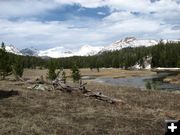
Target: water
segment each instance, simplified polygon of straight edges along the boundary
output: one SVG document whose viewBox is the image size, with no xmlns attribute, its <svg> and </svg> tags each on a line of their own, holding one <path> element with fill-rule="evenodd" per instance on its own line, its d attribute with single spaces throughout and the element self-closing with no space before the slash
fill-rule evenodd
<svg viewBox="0 0 180 135">
<path fill-rule="evenodd" d="M 99 76 L 92 75 L 88 75 L 90 76 L 82 76 L 82 78 L 81 76 L 82 80 L 92 80 L 97 78 Z"/>
<path fill-rule="evenodd" d="M 180 90 L 180 85 L 175 84 L 171 84 L 163 81 L 163 79 L 167 77 L 168 76 L 173 75 L 169 73 L 159 73 L 155 75 L 153 75 L 140 77 L 136 77 L 120 78 L 96 78 L 94 81 L 102 83 L 105 83 L 113 85 L 120 86 L 132 87 L 144 89 L 153 89 L 176 90 Z"/>
</svg>

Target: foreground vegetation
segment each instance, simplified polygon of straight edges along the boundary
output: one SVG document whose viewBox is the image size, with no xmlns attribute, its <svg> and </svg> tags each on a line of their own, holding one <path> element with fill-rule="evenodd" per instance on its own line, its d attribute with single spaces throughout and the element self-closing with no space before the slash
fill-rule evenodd
<svg viewBox="0 0 180 135">
<path fill-rule="evenodd" d="M 36 134 L 40 135 L 49 134 L 53 135 L 58 134 L 68 135 L 69 134 L 87 134 L 111 134 L 115 135 L 117 134 L 130 135 L 139 134 L 154 135 L 152 134 L 160 135 L 164 133 L 164 119 L 180 119 L 179 106 L 178 102 L 180 97 L 180 94 L 175 92 L 153 91 L 142 91 L 138 89 L 118 87 L 97 84 L 92 82 L 88 84 L 87 88 L 96 91 L 100 90 L 107 95 L 122 99 L 127 103 L 124 105 L 112 105 L 96 100 L 87 98 L 77 93 L 73 93 L 69 94 L 58 91 L 32 91 L 25 88 L 28 86 L 20 85 L 16 82 L 4 81 L 0 81 L 0 121 L 1 119 L 0 128 L 0 133 L 3 134 L 13 135 Z M 13 90 L 18 92 L 18 95 L 1 96 L 6 92 Z M 30 74 L 25 71 L 25 75 Z"/>
<path fill-rule="evenodd" d="M 94 99 L 88 98 L 77 93 L 64 93 L 60 91 L 45 91 L 31 90 L 27 89 L 27 86 L 20 82 L 4 80 L 0 82 L 0 134 L 5 135 L 43 135 L 47 134 L 54 135 L 58 134 L 67 135 L 71 134 L 76 135 L 85 135 L 104 134 L 117 135 L 121 134 L 126 135 L 142 134 L 151 135 L 161 135 L 165 133 L 164 124 L 164 119 L 180 119 L 180 111 L 179 113 L 180 104 L 178 104 L 180 97 L 180 92 L 154 91 L 143 91 L 139 89 L 120 87 L 115 87 L 108 85 L 103 85 L 93 82 L 88 82 L 87 88 L 93 91 L 100 91 L 109 96 L 125 101 L 125 105 L 114 105 Z M 108 69 L 101 72 L 94 71 L 92 72 L 88 69 L 83 69 L 81 72 L 82 76 L 87 75 L 91 75 L 110 76 L 110 73 L 116 75 L 118 70 L 118 76 L 123 76 L 126 74 L 129 76 L 152 74 L 150 72 L 142 71 L 128 71 L 112 69 Z M 38 75 L 46 75 L 47 71 L 45 70 L 25 70 L 23 78 L 35 79 Z M 70 71 L 67 69 L 67 76 L 70 76 Z M 71 81 L 69 77 L 67 81 Z M 7 79 L 12 77 L 10 75 Z"/>
</svg>

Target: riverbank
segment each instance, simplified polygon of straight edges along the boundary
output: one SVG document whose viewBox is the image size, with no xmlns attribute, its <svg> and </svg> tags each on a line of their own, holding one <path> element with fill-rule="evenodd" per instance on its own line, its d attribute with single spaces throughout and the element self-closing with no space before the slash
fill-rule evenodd
<svg viewBox="0 0 180 135">
<path fill-rule="evenodd" d="M 169 119 L 180 119 L 180 114 L 179 110 L 180 106 L 179 102 L 180 96 L 180 92 L 156 91 L 152 90 L 144 91 L 136 88 L 118 87 L 88 81 L 87 88 L 95 92 L 101 92 L 106 95 L 112 97 L 123 100 L 126 103 L 122 105 L 114 105 L 94 99 L 88 98 L 77 93 L 66 93 L 59 91 L 44 91 L 28 90 L 26 84 L 10 81 L 0 81 L 0 121 L 1 119 L 0 128 L 0 133 L 4 135 L 8 134 L 19 135 L 31 134 L 32 135 L 38 134 L 39 135 L 49 134 L 53 135 L 60 134 L 67 135 L 71 134 L 76 135 L 92 135 L 97 134 L 112 135 L 117 135 L 121 134 L 126 135 L 142 134 L 149 135 L 161 135 L 165 133 L 164 120 Z M 42 73 L 46 74 L 46 71 L 34 70 L 26 70 L 24 76 L 28 78 L 34 78 Z M 138 75 L 146 71 L 131 71 L 127 71 L 128 75 Z M 95 71 L 91 73 L 87 70 L 81 70 L 83 75 L 95 74 Z M 111 71 L 103 71 L 96 74 L 104 74 Z M 9 92 L 10 90 L 14 90 L 14 92 Z M 84 74 L 88 72 L 90 74 Z"/>
<path fill-rule="evenodd" d="M 164 79 L 164 81 L 172 84 L 176 84 L 180 85 L 180 74 L 173 76 L 169 76 Z"/>
</svg>

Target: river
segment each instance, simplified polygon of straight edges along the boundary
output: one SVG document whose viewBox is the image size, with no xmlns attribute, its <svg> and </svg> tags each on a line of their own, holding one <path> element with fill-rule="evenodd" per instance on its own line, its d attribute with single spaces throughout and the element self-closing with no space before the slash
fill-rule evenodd
<svg viewBox="0 0 180 135">
<path fill-rule="evenodd" d="M 173 75 L 170 73 L 165 72 L 161 73 L 157 73 L 156 75 L 143 76 L 139 77 L 140 76 L 134 77 L 121 78 L 103 77 L 87 77 L 89 76 L 83 77 L 87 79 L 93 79 L 91 80 L 97 82 L 101 83 L 104 83 L 117 86 L 134 87 L 134 88 L 147 89 L 165 90 L 180 90 L 180 85 L 175 84 L 171 84 L 163 81 L 163 79 L 167 77 Z"/>
</svg>

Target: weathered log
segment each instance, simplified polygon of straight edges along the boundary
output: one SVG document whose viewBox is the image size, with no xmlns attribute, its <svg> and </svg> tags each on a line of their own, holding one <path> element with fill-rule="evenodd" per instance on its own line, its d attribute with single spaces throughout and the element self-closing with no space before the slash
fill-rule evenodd
<svg viewBox="0 0 180 135">
<path fill-rule="evenodd" d="M 27 87 L 28 89 L 35 90 L 39 90 L 43 91 L 48 90 L 48 91 L 52 90 L 52 88 L 46 85 L 42 84 L 35 84 L 35 85 L 31 87 Z"/>
<path fill-rule="evenodd" d="M 42 77 L 40 78 L 42 79 L 39 79 L 34 82 L 36 84 L 30 89 L 46 90 L 49 88 L 44 85 L 47 84 L 53 86 L 54 91 L 55 90 L 59 90 L 65 92 L 70 93 L 74 91 L 78 92 L 78 91 L 82 93 L 86 96 L 88 97 L 92 97 L 99 100 L 107 102 L 112 104 L 121 103 L 119 104 L 124 104 L 125 102 L 121 100 L 110 97 L 105 95 L 100 92 L 93 92 L 90 90 L 86 89 L 85 85 L 88 83 L 84 83 L 80 82 L 79 85 L 79 87 L 73 87 L 68 85 L 61 82 L 61 79 L 57 78 L 53 81 L 52 82 L 48 82 L 44 81 Z"/>
<path fill-rule="evenodd" d="M 36 80 L 27 80 L 26 83 L 31 84 L 43 84 L 52 85 L 53 83 L 49 81 L 46 81 L 42 78 L 44 77 L 39 77 L 41 78 L 37 78 Z"/>
<path fill-rule="evenodd" d="M 81 91 L 85 96 L 92 97 L 96 98 L 96 99 L 104 101 L 112 104 L 119 103 L 125 104 L 124 103 L 124 101 L 117 99 L 104 95 L 100 92 L 95 93 L 91 91 L 86 89 L 85 86 L 87 83 L 82 84 L 81 83 L 79 88 L 77 87 L 72 87 L 65 84 L 60 84 L 62 83 L 58 82 L 57 83 L 59 87 L 54 88 L 57 90 L 58 89 L 62 91 L 64 91 L 70 93 L 73 91 Z M 90 94 L 87 94 L 88 93 Z"/>
<path fill-rule="evenodd" d="M 38 84 L 44 84 L 45 82 L 43 76 L 40 76 L 40 78 L 37 78 L 35 82 Z"/>
<path fill-rule="evenodd" d="M 17 74 L 16 76 L 16 80 L 19 81 L 25 82 L 25 80 L 19 76 Z"/>
<path fill-rule="evenodd" d="M 80 84 L 80 87 L 82 87 L 88 84 L 86 83 L 82 83 L 84 84 Z"/>
<path fill-rule="evenodd" d="M 70 93 L 73 91 L 77 91 L 80 89 L 76 87 L 72 87 L 68 85 L 60 83 L 59 81 L 55 86 L 57 87 L 53 87 L 57 90 L 59 90 L 64 91 Z"/>
<path fill-rule="evenodd" d="M 121 100 L 117 99 L 104 95 L 100 92 L 94 93 L 93 91 L 91 94 L 87 94 L 86 96 L 91 97 L 93 97 L 99 100 L 105 101 L 112 104 L 119 103 L 124 104 L 125 102 Z"/>
</svg>

